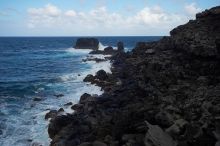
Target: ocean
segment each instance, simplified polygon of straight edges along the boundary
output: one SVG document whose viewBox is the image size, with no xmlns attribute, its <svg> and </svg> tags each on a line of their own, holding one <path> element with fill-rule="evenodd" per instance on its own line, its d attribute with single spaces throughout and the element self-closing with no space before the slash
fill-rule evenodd
<svg viewBox="0 0 220 146">
<path fill-rule="evenodd" d="M 90 50 L 77 50 L 72 47 L 75 43 L 78 37 L 0 37 L 0 146 L 29 146 L 39 144 L 43 146 L 48 146 L 50 142 L 47 132 L 47 128 L 49 121 L 44 119 L 45 114 L 51 110 L 57 110 L 62 108 L 69 113 L 73 112 L 69 106 L 64 106 L 67 102 L 77 103 L 80 97 L 84 93 L 95 94 L 99 95 L 102 94 L 101 88 L 87 83 L 83 83 L 83 78 L 88 74 L 95 74 L 98 70 L 103 69 L 107 72 L 111 73 L 110 69 L 111 65 L 110 61 L 95 63 L 94 61 L 84 62 L 82 61 L 88 54 Z M 97 37 L 100 42 L 100 50 L 107 46 L 111 46 L 116 47 L 117 42 L 120 41 L 124 43 L 126 51 L 131 51 L 137 42 L 143 41 L 147 42 L 159 40 L 161 37 L 144 36 L 142 37 Z M 102 55 L 98 55 L 95 57 L 105 57 Z M 62 97 L 55 96 L 63 94 Z"/>
</svg>

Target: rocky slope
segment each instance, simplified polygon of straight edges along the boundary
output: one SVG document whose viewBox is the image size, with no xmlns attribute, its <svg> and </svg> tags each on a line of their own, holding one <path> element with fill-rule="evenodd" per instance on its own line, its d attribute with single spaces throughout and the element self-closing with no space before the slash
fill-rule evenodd
<svg viewBox="0 0 220 146">
<path fill-rule="evenodd" d="M 78 104 L 72 106 L 76 113 L 67 115 L 57 116 L 51 120 L 48 130 L 49 135 L 52 139 L 51 146 L 128 146 L 220 146 L 220 26 L 220 7 L 216 7 L 198 14 L 196 20 L 191 20 L 186 24 L 178 27 L 171 31 L 171 37 L 165 37 L 157 42 L 148 43 L 142 42 L 138 43 L 132 52 L 126 53 L 119 52 L 111 58 L 113 63 L 112 68 L 112 74 L 107 74 L 103 71 L 99 71 L 96 76 L 89 77 L 84 81 L 89 81 L 102 87 L 105 93 L 99 97 L 92 96 L 86 93 L 82 96 Z"/>
</svg>

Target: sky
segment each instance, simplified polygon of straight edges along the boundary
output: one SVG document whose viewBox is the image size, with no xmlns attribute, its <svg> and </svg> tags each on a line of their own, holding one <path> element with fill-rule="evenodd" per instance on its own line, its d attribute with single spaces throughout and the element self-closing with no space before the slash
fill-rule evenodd
<svg viewBox="0 0 220 146">
<path fill-rule="evenodd" d="M 179 25 L 187 23 L 190 19 L 195 19 L 195 14 L 209 8 L 220 5 L 220 0 L 0 0 L 0 36 L 154 36 L 169 35 L 170 30 Z"/>
</svg>

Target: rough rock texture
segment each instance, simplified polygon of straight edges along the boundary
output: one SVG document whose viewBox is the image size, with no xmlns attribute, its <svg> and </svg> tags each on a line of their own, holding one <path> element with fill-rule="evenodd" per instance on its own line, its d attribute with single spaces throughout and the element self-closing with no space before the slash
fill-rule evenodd
<svg viewBox="0 0 220 146">
<path fill-rule="evenodd" d="M 98 50 L 99 46 L 99 42 L 98 39 L 94 38 L 81 38 L 77 39 L 76 43 L 74 47 L 74 48 L 79 49 L 89 49 Z"/>
<path fill-rule="evenodd" d="M 102 87 L 105 93 L 98 97 L 85 94 L 80 98 L 80 103 L 72 107 L 75 111 L 73 115 L 59 116 L 52 119 L 49 125 L 48 131 L 50 138 L 52 138 L 51 146 L 90 146 L 95 145 L 106 146 L 188 146 L 210 146 L 219 145 L 220 141 L 220 72 L 219 38 L 220 34 L 219 28 L 220 20 L 220 8 L 217 7 L 196 15 L 197 19 L 190 22 L 171 31 L 171 36 L 162 38 L 160 41 L 148 43 L 143 42 L 139 43 L 132 51 L 127 53 L 119 52 L 111 58 L 113 63 L 112 73 L 94 83 Z M 91 75 L 87 81 L 92 80 Z"/>
<path fill-rule="evenodd" d="M 124 52 L 124 43 L 123 42 L 119 42 L 118 41 L 117 46 L 118 51 L 123 52 Z"/>
<path fill-rule="evenodd" d="M 191 54 L 192 54 L 203 57 L 216 57 L 220 50 L 217 49 L 219 49 L 220 37 L 219 33 L 220 31 L 220 24 L 219 20 L 220 18 L 219 13 L 220 7 L 216 7 L 211 9 L 210 9 L 196 15 L 197 19 L 197 21 L 190 21 L 187 25 L 183 25 L 178 27 L 171 31 L 171 38 L 174 43 L 174 47 L 179 48 L 177 49 L 183 50 Z"/>
<path fill-rule="evenodd" d="M 94 50 L 89 53 L 90 54 L 99 54 L 110 55 L 114 55 L 119 52 L 117 51 L 119 50 L 115 50 L 110 46 L 107 47 L 103 49 L 105 50 Z"/>
</svg>

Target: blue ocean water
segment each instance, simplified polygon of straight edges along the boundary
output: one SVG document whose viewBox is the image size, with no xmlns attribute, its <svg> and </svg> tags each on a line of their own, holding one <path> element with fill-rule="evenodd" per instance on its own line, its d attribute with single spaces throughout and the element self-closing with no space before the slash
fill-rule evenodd
<svg viewBox="0 0 220 146">
<path fill-rule="evenodd" d="M 109 72 L 110 62 L 94 63 L 96 62 L 82 62 L 82 59 L 88 55 L 89 50 L 76 50 L 72 48 L 73 45 L 77 39 L 77 37 L 1 37 L 0 40 L 0 146 L 28 146 L 38 143 L 44 146 L 49 145 L 50 140 L 48 137 L 47 131 L 48 121 L 44 119 L 44 116 L 49 110 L 63 108 L 68 112 L 72 112 L 69 107 L 64 106 L 64 104 L 70 101 L 74 103 L 78 102 L 80 95 L 85 92 L 93 94 L 101 94 L 100 88 L 81 82 L 88 72 L 93 74 L 97 71 L 102 68 Z M 109 46 L 115 46 L 118 41 L 123 41 L 127 50 L 131 50 L 138 41 L 154 41 L 160 39 L 161 37 L 148 37 L 98 37 L 102 47 Z M 56 97 L 57 94 L 63 94 L 63 97 Z M 35 98 L 42 99 L 39 101 L 34 101 Z"/>
</svg>

